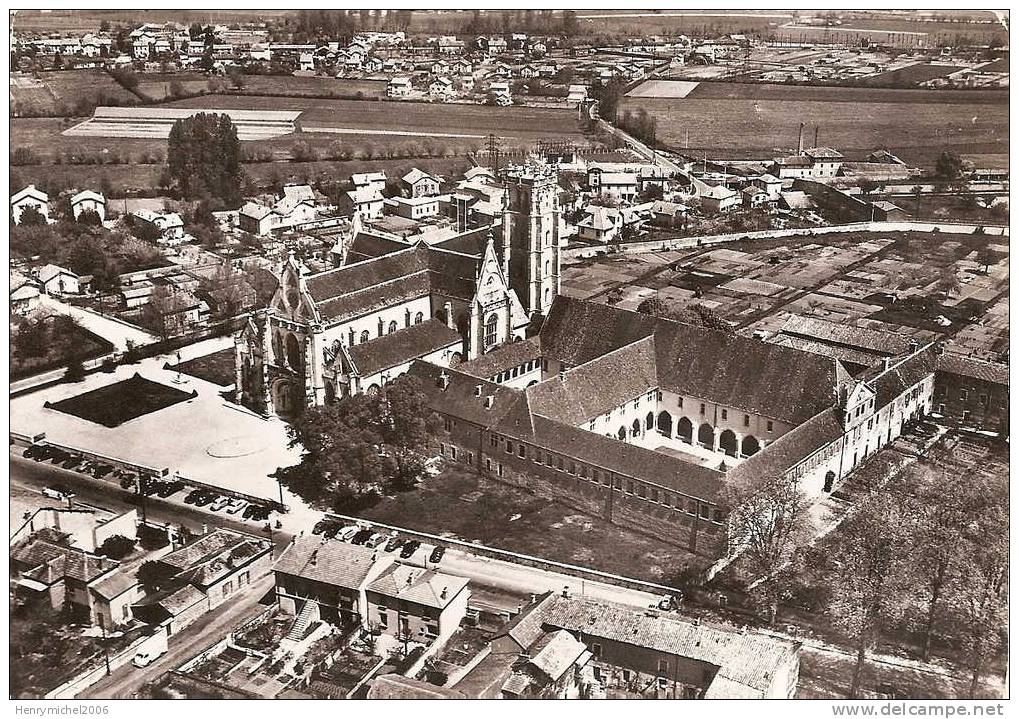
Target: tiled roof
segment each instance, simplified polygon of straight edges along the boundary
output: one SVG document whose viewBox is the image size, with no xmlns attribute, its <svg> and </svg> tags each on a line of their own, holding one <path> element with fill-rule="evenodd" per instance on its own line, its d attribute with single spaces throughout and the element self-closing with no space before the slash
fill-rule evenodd
<svg viewBox="0 0 1019 719">
<path fill-rule="evenodd" d="M 190 584 L 187 584 L 168 595 L 158 602 L 158 606 L 162 607 L 171 617 L 179 614 L 198 603 L 207 599 L 207 595 L 204 592 Z"/>
<path fill-rule="evenodd" d="M 396 278 L 409 275 L 426 269 L 423 248 L 409 247 L 401 251 L 392 253 L 374 259 L 347 265 L 309 276 L 306 281 L 307 288 L 314 301 L 320 302 L 378 285 Z"/>
<path fill-rule="evenodd" d="M 552 681 L 556 681 L 587 651 L 587 647 L 576 639 L 568 631 L 560 630 L 546 634 L 528 650 L 531 655 L 529 663 Z"/>
<path fill-rule="evenodd" d="M 364 343 L 355 345 L 347 349 L 350 357 L 361 376 L 366 376 L 422 357 L 435 351 L 462 343 L 462 339 L 458 333 L 439 320 L 429 319 Z"/>
<path fill-rule="evenodd" d="M 695 660 L 718 668 L 712 682 L 723 679 L 730 696 L 740 688 L 739 696 L 746 698 L 759 697 L 768 692 L 777 674 L 794 662 L 800 647 L 794 642 L 770 638 L 752 631 L 744 633 L 724 627 L 707 624 L 698 624 L 669 616 L 650 615 L 645 611 L 628 606 L 578 597 L 567 598 L 553 595 L 534 610 L 541 615 L 539 621 L 547 628 L 560 628 L 584 637 L 586 642 L 601 638 Z"/>
<path fill-rule="evenodd" d="M 468 579 L 401 564 L 393 564 L 378 577 L 367 586 L 366 590 L 411 603 L 439 609 L 446 607 L 469 583 Z"/>
<path fill-rule="evenodd" d="M 937 359 L 933 345 L 894 365 L 888 370 L 882 372 L 868 382 L 874 389 L 876 396 L 876 408 L 880 409 L 886 406 L 907 390 L 934 373 Z"/>
<path fill-rule="evenodd" d="M 536 336 L 521 341 L 508 343 L 491 352 L 482 355 L 470 361 L 457 366 L 458 371 L 477 377 L 490 380 L 502 371 L 517 367 L 531 360 L 539 359 L 541 355 L 540 344 Z"/>
<path fill-rule="evenodd" d="M 224 528 L 218 528 L 194 542 L 161 558 L 160 562 L 185 573 L 189 580 L 200 586 L 210 586 L 232 572 L 249 558 L 269 549 L 268 542 L 263 539 Z"/>
<path fill-rule="evenodd" d="M 415 298 L 428 296 L 431 289 L 430 279 L 426 270 L 414 274 L 374 284 L 347 294 L 318 302 L 316 306 L 325 321 L 337 322 L 368 314 L 376 310 L 405 302 Z"/>
<path fill-rule="evenodd" d="M 495 424 L 513 407 L 521 391 L 464 374 L 453 369 L 443 368 L 427 362 L 415 361 L 408 373 L 422 379 L 422 390 L 428 398 L 428 404 L 434 411 L 487 427 Z M 443 390 L 440 379 L 444 375 L 448 380 L 448 386 Z M 486 400 L 489 396 L 493 397 L 491 407 L 486 406 Z M 480 386 L 480 394 L 476 391 Z"/>
<path fill-rule="evenodd" d="M 608 353 L 567 372 L 563 375 L 550 378 L 527 389 L 534 412 L 575 425 L 583 423 L 643 395 L 658 384 L 655 362 L 655 338 L 647 337 Z"/>
<path fill-rule="evenodd" d="M 811 317 L 796 315 L 790 315 L 780 330 L 784 334 L 799 336 L 835 344 L 882 355 L 895 355 L 903 353 L 908 350 L 909 338 L 899 334 Z"/>
<path fill-rule="evenodd" d="M 86 584 L 119 567 L 119 562 L 87 553 L 79 549 L 64 547 L 39 539 L 30 539 L 15 546 L 10 553 L 11 561 L 25 568 L 25 575 L 50 585 L 62 578 L 69 578 Z"/>
<path fill-rule="evenodd" d="M 138 582 L 136 578 L 124 572 L 116 572 L 102 579 L 90 587 L 90 590 L 106 600 L 113 599 L 138 586 Z"/>
<path fill-rule="evenodd" d="M 1009 368 L 1007 364 L 984 361 L 952 353 L 947 353 L 938 356 L 936 367 L 937 371 L 971 378 L 1002 385 L 1007 387 L 1009 383 Z"/>
<path fill-rule="evenodd" d="M 554 300 L 540 332 L 541 349 L 543 356 L 558 360 L 572 367 L 584 363 L 643 337 L 649 336 L 654 330 L 654 318 L 648 315 L 623 311 L 598 303 L 584 301 L 558 295 Z"/>
<path fill-rule="evenodd" d="M 843 436 L 844 430 L 835 408 L 829 408 L 784 434 L 761 451 L 746 459 L 727 474 L 726 481 L 733 482 L 744 476 L 753 479 L 767 479 L 779 477 L 807 457 Z"/>
<path fill-rule="evenodd" d="M 384 237 L 367 232 L 359 232 L 347 250 L 347 264 L 350 265 L 385 255 L 408 248 L 408 243 L 397 239 Z"/>
<path fill-rule="evenodd" d="M 661 319 L 655 333 L 659 387 L 679 394 L 695 396 L 715 403 L 791 423 L 802 422 L 837 403 L 839 383 L 848 377 L 848 372 L 834 359 L 742 336 Z"/>
<path fill-rule="evenodd" d="M 287 548 L 274 565 L 274 571 L 305 578 L 349 589 L 358 589 L 364 582 L 378 554 L 377 550 L 332 539 L 323 539 L 313 536 L 300 536 L 295 538 L 292 544 Z"/>
</svg>

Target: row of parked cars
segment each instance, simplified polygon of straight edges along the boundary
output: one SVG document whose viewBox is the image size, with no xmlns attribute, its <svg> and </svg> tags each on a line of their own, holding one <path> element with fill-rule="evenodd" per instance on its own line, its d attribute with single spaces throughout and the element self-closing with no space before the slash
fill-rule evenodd
<svg viewBox="0 0 1019 719">
<path fill-rule="evenodd" d="M 358 525 L 343 525 L 335 520 L 326 518 L 316 523 L 312 530 L 313 534 L 379 549 L 386 552 L 395 552 L 399 549 L 399 556 L 405 559 L 409 558 L 421 547 L 421 541 L 402 537 L 394 532 L 388 533 L 375 531 L 371 528 Z M 445 552 L 445 547 L 436 546 L 429 556 L 429 561 L 436 563 L 440 562 Z"/>
<path fill-rule="evenodd" d="M 102 478 L 117 472 L 113 466 L 103 463 L 87 459 L 80 455 L 47 445 L 32 445 L 23 452 L 26 458 L 39 462 L 49 461 L 62 468 L 86 474 L 98 478 Z"/>
<path fill-rule="evenodd" d="M 140 494 L 167 498 L 187 488 L 187 483 L 178 479 L 141 479 L 133 472 L 118 469 L 110 465 L 86 459 L 74 453 L 44 444 L 36 444 L 28 447 L 24 452 L 25 457 L 38 462 L 49 461 L 65 469 L 79 472 L 98 478 L 119 479 L 121 488 L 133 491 L 141 480 Z M 218 512 L 222 510 L 233 515 L 242 513 L 243 518 L 255 521 L 265 521 L 270 517 L 271 509 L 263 505 L 249 502 L 243 499 L 226 496 L 206 488 L 198 488 L 188 493 L 184 498 L 184 503 L 202 507 L 208 506 L 211 511 Z M 51 485 L 43 490 L 43 494 L 54 499 L 62 500 L 73 495 L 64 485 Z"/>
</svg>

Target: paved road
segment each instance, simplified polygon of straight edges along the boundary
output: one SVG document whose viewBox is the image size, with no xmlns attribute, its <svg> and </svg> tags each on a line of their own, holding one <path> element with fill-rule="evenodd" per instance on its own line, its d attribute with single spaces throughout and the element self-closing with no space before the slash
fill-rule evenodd
<svg viewBox="0 0 1019 719">
<path fill-rule="evenodd" d="M 245 621 L 254 617 L 266 608 L 259 602 L 273 586 L 271 573 L 251 585 L 244 592 L 236 594 L 232 600 L 205 614 L 179 633 L 170 638 L 168 652 L 147 667 L 138 668 L 129 663 L 115 670 L 111 675 L 79 694 L 79 698 L 106 699 L 131 698 L 146 683 L 177 667 L 206 647 L 218 641 Z"/>
<path fill-rule="evenodd" d="M 64 484 L 75 492 L 74 502 L 79 505 L 91 506 L 121 512 L 134 508 L 141 512 L 141 506 L 133 501 L 132 494 L 114 483 L 78 474 L 47 463 L 38 463 L 24 458 L 13 450 L 10 454 L 10 489 L 12 494 L 21 491 L 36 494 L 45 486 L 56 483 Z M 228 514 L 215 514 L 177 501 L 151 496 L 146 498 L 145 511 L 149 519 L 164 524 L 170 523 L 185 526 L 196 533 L 201 533 L 205 526 L 211 527 L 220 526 L 250 533 L 264 533 L 264 523 L 247 521 Z M 293 535 L 285 532 L 273 532 L 273 538 L 278 551 L 290 541 Z M 174 497 L 183 498 L 183 492 Z"/>
<path fill-rule="evenodd" d="M 157 341 L 157 337 L 138 327 L 68 304 L 46 294 L 40 296 L 41 304 L 49 309 L 72 317 L 88 330 L 112 343 L 120 351 L 126 351 L 128 347 L 128 341 L 140 346 Z"/>
</svg>

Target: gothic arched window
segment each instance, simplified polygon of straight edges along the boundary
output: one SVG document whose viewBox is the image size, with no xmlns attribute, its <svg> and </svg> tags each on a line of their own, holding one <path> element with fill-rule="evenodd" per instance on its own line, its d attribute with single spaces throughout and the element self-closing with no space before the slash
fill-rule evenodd
<svg viewBox="0 0 1019 719">
<path fill-rule="evenodd" d="M 484 334 L 484 346 L 487 348 L 494 346 L 498 338 L 498 316 L 496 313 L 492 313 L 487 319 L 485 323 Z"/>
<path fill-rule="evenodd" d="M 360 337 L 360 343 L 364 343 L 368 341 L 370 336 L 369 331 L 365 330 L 361 332 Z"/>
<path fill-rule="evenodd" d="M 397 329 L 397 322 L 395 321 L 391 321 L 388 326 L 388 332 L 386 333 L 392 333 L 396 331 Z"/>
<path fill-rule="evenodd" d="M 422 312 L 418 312 L 414 317 L 414 324 L 420 324 L 423 320 L 423 314 Z"/>
</svg>

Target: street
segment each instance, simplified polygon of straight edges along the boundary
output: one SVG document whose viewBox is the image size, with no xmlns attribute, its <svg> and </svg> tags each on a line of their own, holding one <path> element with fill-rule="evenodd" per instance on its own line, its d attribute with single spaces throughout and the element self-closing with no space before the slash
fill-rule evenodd
<svg viewBox="0 0 1019 719">
<path fill-rule="evenodd" d="M 170 637 L 168 652 L 145 668 L 138 668 L 129 663 L 117 669 L 110 675 L 77 696 L 81 698 L 104 699 L 130 698 L 146 683 L 177 667 L 206 647 L 218 641 L 231 631 L 267 608 L 258 601 L 274 587 L 271 574 L 250 585 L 245 591 L 235 594 L 234 598 L 202 616 L 179 633 Z"/>
<path fill-rule="evenodd" d="M 79 506 L 91 506 L 121 512 L 136 508 L 142 514 L 142 505 L 129 500 L 134 499 L 132 493 L 122 489 L 115 483 L 82 475 L 47 463 L 37 463 L 12 452 L 10 456 L 10 490 L 13 497 L 19 492 L 26 492 L 38 497 L 43 487 L 56 483 L 64 484 L 75 492 L 74 503 Z M 145 498 L 145 513 L 149 519 L 162 524 L 182 525 L 196 533 L 201 533 L 205 527 L 220 526 L 244 532 L 265 535 L 264 522 L 252 522 L 241 519 L 238 515 L 214 514 L 181 502 L 163 499 L 153 495 Z M 293 535 L 282 531 L 274 532 L 273 537 L 277 552 L 287 545 Z M 12 531 L 18 527 L 12 525 Z M 184 497 L 182 492 L 177 497 Z"/>
</svg>

